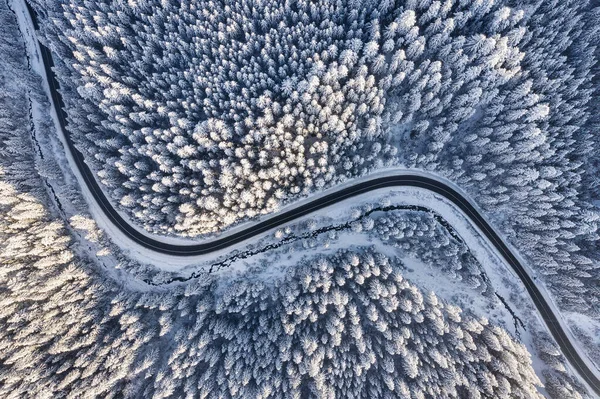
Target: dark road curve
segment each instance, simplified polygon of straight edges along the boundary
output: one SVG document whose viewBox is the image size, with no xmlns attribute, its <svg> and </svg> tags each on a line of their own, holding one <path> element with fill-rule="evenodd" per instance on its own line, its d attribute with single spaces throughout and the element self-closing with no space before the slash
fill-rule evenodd
<svg viewBox="0 0 600 399">
<path fill-rule="evenodd" d="M 422 188 L 438 194 L 449 200 L 463 212 L 479 229 L 512 268 L 525 286 L 537 309 L 567 360 L 600 398 L 600 381 L 579 355 L 544 297 L 519 260 L 468 199 L 452 188 L 437 180 L 419 175 L 405 174 L 375 178 L 371 180 L 360 182 L 277 215 L 228 236 L 204 243 L 181 245 L 165 243 L 148 237 L 129 225 L 113 207 L 99 186 L 92 172 L 86 164 L 82 155 L 75 147 L 67 129 L 66 116 L 63 102 L 58 90 L 58 83 L 52 70 L 53 62 L 51 52 L 40 43 L 46 77 L 66 143 L 87 186 L 102 210 L 112 223 L 120 229 L 123 234 L 136 243 L 152 251 L 177 256 L 190 256 L 206 254 L 223 249 L 323 208 L 344 200 L 373 190 L 400 186 Z M 35 12 L 27 5 L 34 27 L 38 29 Z"/>
</svg>

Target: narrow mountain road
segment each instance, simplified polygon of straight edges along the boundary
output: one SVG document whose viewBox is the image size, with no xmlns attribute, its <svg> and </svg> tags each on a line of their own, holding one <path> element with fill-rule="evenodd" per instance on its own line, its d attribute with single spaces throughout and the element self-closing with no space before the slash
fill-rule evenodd
<svg viewBox="0 0 600 399">
<path fill-rule="evenodd" d="M 548 303 L 521 263 L 472 203 L 456 190 L 437 180 L 416 174 L 402 174 L 376 178 L 358 183 L 276 215 L 268 219 L 221 238 L 202 243 L 183 245 L 165 243 L 145 235 L 128 224 L 113 207 L 98 184 L 93 173 L 86 164 L 83 156 L 75 147 L 67 128 L 66 115 L 63 102 L 59 92 L 59 85 L 52 68 L 54 64 L 50 50 L 39 43 L 44 63 L 46 78 L 50 88 L 54 106 L 68 147 L 87 186 L 102 210 L 114 225 L 133 241 L 149 250 L 171 255 L 190 256 L 205 254 L 225 248 L 323 208 L 370 191 L 390 187 L 414 187 L 429 190 L 446 198 L 461 210 L 479 229 L 513 269 L 523 283 L 545 323 L 568 361 L 593 390 L 600 397 L 600 381 L 580 356 Z M 38 28 L 35 12 L 27 5 L 34 27 Z"/>
</svg>

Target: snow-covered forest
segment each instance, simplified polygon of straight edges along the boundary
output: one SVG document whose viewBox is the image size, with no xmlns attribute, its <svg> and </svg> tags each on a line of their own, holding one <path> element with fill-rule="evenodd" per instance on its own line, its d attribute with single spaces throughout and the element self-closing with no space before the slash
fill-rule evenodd
<svg viewBox="0 0 600 399">
<path fill-rule="evenodd" d="M 80 256 L 63 223 L 43 205 L 50 202 L 37 170 L 44 167 L 34 162 L 35 153 L 18 150 L 32 147 L 26 92 L 29 86 L 40 85 L 33 74 L 24 79 L 9 75 L 2 78 L 0 139 L 5 152 L 1 160 L 0 209 L 1 259 L 0 366 L 0 395 L 7 398 L 40 397 L 307 397 L 362 397 L 435 396 L 442 397 L 525 398 L 540 397 L 535 388 L 541 384 L 533 370 L 527 350 L 502 329 L 481 318 L 463 314 L 460 308 L 439 300 L 433 292 L 425 293 L 400 276 L 398 261 L 369 250 L 341 251 L 332 256 L 316 256 L 291 269 L 288 274 L 271 284 L 240 279 L 222 290 L 216 277 L 196 280 L 166 291 L 134 290 L 108 277 L 91 259 Z M 15 41 L 0 42 L 4 71 L 26 71 L 22 50 L 5 52 Z M 0 26 L 14 36 L 15 24 L 11 13 L 0 5 Z M 556 389 L 572 389 L 568 381 L 557 380 Z"/>
<path fill-rule="evenodd" d="M 239 281 L 219 296 L 215 280 L 201 280 L 168 292 L 133 292 L 105 279 L 73 257 L 59 223 L 48 223 L 42 214 L 20 219 L 14 193 L 5 188 L 2 194 L 10 214 L 2 220 L 12 239 L 21 243 L 20 247 L 3 249 L 0 257 L 11 264 L 2 271 L 7 284 L 3 289 L 0 337 L 2 370 L 0 390 L 6 398 L 42 395 L 76 397 L 284 397 L 426 397 L 539 398 L 534 387 L 540 383 L 531 367 L 528 351 L 500 328 L 488 324 L 486 320 L 462 314 L 460 308 L 439 301 L 433 293 L 426 294 L 402 278 L 394 261 L 376 253 L 343 251 L 331 257 L 318 257 L 297 266 L 288 276 L 270 286 L 262 282 Z"/>
<path fill-rule="evenodd" d="M 599 197 L 598 127 L 597 74 L 598 10 L 586 1 L 361 1 L 211 2 L 209 8 L 190 2 L 97 3 L 88 1 L 34 0 L 42 22 L 42 37 L 57 54 L 57 68 L 73 137 L 117 206 L 149 231 L 190 235 L 213 232 L 258 214 L 271 212 L 282 204 L 345 179 L 396 164 L 433 171 L 460 184 L 496 222 L 555 290 L 559 301 L 573 311 L 597 314 L 599 293 L 598 208 L 592 205 Z"/>
<path fill-rule="evenodd" d="M 459 184 L 524 256 L 562 308 L 598 321 L 600 290 L 598 235 L 599 164 L 597 50 L 600 11 L 586 1 L 437 0 L 147 1 L 31 0 L 40 17 L 40 39 L 52 49 L 72 136 L 116 205 L 147 231 L 193 236 L 218 231 L 345 180 L 389 167 L 401 166 L 431 171 Z M 531 327 L 541 325 L 534 312 L 525 321 L 533 346 L 470 302 L 455 303 L 411 279 L 402 258 L 413 257 L 430 266 L 441 282 L 457 281 L 484 299 L 495 290 L 466 243 L 446 231 L 431 213 L 404 211 L 380 213 L 351 224 L 349 234 L 365 233 L 370 246 L 320 236 L 289 245 L 295 253 L 247 260 L 249 268 L 230 274 L 204 274 L 183 283 L 152 287 L 143 281 L 169 274 L 133 260 L 95 226 L 72 176 L 62 176 L 61 159 L 48 158 L 48 135 L 57 135 L 40 77 L 30 70 L 10 1 L 0 3 L 0 398 L 121 398 L 303 397 L 376 398 L 589 398 L 552 338 Z M 289 263 L 266 277 L 260 274 L 277 262 Z M 295 227 L 309 231 L 320 222 L 308 219 Z M 265 243 L 294 232 L 289 227 L 266 238 Z M 582 331 L 581 340 L 595 346 L 594 339 Z M 85 215 L 66 216 L 71 210 Z"/>
<path fill-rule="evenodd" d="M 194 2 L 166 2 L 138 1 L 134 4 L 47 0 L 37 2 L 45 38 L 59 56 L 58 69 L 72 129 L 80 147 L 115 200 L 144 226 L 155 231 L 170 229 L 190 234 L 209 232 L 258 213 L 272 211 L 284 199 L 304 194 L 388 163 L 398 153 L 409 161 L 422 150 L 425 154 L 414 162 L 432 164 L 449 139 L 463 133 L 465 122 L 481 119 L 492 104 L 519 101 L 528 94 L 528 84 L 510 98 L 502 101 L 499 88 L 523 80 L 523 42 L 529 38 L 524 9 L 507 7 L 495 2 L 412 1 L 402 2 L 319 1 L 213 2 L 210 7 L 200 7 Z M 548 105 L 535 95 L 518 105 L 533 126 L 548 113 Z M 541 138 L 533 139 L 522 150 L 539 145 Z M 480 180 L 482 172 L 472 167 L 472 178 Z"/>
</svg>

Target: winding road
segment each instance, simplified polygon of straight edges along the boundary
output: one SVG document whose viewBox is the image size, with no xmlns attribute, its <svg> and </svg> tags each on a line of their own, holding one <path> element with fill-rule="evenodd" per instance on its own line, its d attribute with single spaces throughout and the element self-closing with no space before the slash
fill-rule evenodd
<svg viewBox="0 0 600 399">
<path fill-rule="evenodd" d="M 600 381 L 579 354 L 573 345 L 547 301 L 518 259 L 471 202 L 453 188 L 435 179 L 416 174 L 405 174 L 375 178 L 357 183 L 289 210 L 273 216 L 268 219 L 226 236 L 209 242 L 181 245 L 162 242 L 146 235 L 129 225 L 113 207 L 97 182 L 94 175 L 85 162 L 83 155 L 76 149 L 67 129 L 66 114 L 63 101 L 58 90 L 59 85 L 52 68 L 54 64 L 50 50 L 39 43 L 45 69 L 46 79 L 49 85 L 56 113 L 68 148 L 89 190 L 108 219 L 125 235 L 138 244 L 150 250 L 166 254 L 181 256 L 191 256 L 205 254 L 225 248 L 257 235 L 264 233 L 276 227 L 346 199 L 354 197 L 370 191 L 388 187 L 404 186 L 425 189 L 443 196 L 462 211 L 498 251 L 519 277 L 552 335 L 560 347 L 567 360 L 595 393 L 600 397 Z M 34 28 L 38 28 L 35 12 L 27 5 Z"/>
</svg>

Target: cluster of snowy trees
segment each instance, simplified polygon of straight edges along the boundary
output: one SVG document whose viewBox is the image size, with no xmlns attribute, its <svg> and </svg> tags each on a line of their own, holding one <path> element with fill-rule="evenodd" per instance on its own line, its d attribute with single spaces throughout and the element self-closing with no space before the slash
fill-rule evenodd
<svg viewBox="0 0 600 399">
<path fill-rule="evenodd" d="M 541 334 L 536 340 L 537 349 L 541 360 L 551 368 L 544 371 L 543 374 L 545 381 L 545 387 L 547 391 L 552 397 L 561 398 L 581 399 L 584 395 L 576 388 L 576 384 L 568 374 L 565 367 L 564 358 L 559 348 L 550 336 Z"/>
<path fill-rule="evenodd" d="M 283 199 L 314 190 L 382 165 L 399 150 L 410 161 L 415 153 L 404 151 L 421 138 L 434 141 L 416 148 L 425 150 L 417 162 L 432 165 L 444 142 L 470 117 L 478 104 L 489 103 L 499 88 L 520 74 L 523 54 L 519 46 L 528 32 L 523 26 L 524 12 L 492 1 L 414 1 L 398 2 L 316 1 L 216 2 L 208 10 L 191 2 L 137 1 L 134 6 L 119 3 L 99 4 L 78 0 L 36 0 L 40 13 L 48 15 L 42 21 L 44 35 L 59 56 L 58 70 L 73 131 L 82 151 L 116 202 L 150 230 L 196 234 L 221 228 L 246 217 L 274 210 Z M 390 137 L 409 126 L 406 136 L 411 143 L 396 147 L 403 137 Z M 538 119 L 548 109 L 539 106 Z"/>
<path fill-rule="evenodd" d="M 419 32 L 423 32 L 425 52 L 409 60 L 415 65 L 409 77 L 388 99 L 387 108 L 397 107 L 400 116 L 395 124 L 389 125 L 390 137 L 399 140 L 399 153 L 405 165 L 436 171 L 459 183 L 503 229 L 515 245 L 552 288 L 558 301 L 568 309 L 598 316 L 600 292 L 599 210 L 592 202 L 599 199 L 599 161 L 600 145 L 598 125 L 600 87 L 598 81 L 599 9 L 588 1 L 519 2 L 519 9 L 507 7 L 501 2 L 478 2 L 480 15 L 477 20 L 468 22 L 459 30 L 461 34 L 445 40 L 436 48 L 426 32 L 438 30 L 440 25 L 460 26 L 456 5 L 448 9 L 442 6 L 453 2 L 423 2 L 429 9 L 416 8 Z"/>
<path fill-rule="evenodd" d="M 438 268 L 452 278 L 460 279 L 472 287 L 484 292 L 490 287 L 483 277 L 484 273 L 479 263 L 469 250 L 466 244 L 457 236 L 455 237 L 440 224 L 432 213 L 408 211 L 402 212 L 388 212 L 375 220 L 373 232 L 387 244 L 399 248 L 406 253 Z"/>
<path fill-rule="evenodd" d="M 274 210 L 283 198 L 323 187 L 341 178 L 358 175 L 371 166 L 379 166 L 397 150 L 383 142 L 382 128 L 411 121 L 419 131 L 427 130 L 428 118 L 448 119 L 444 112 L 453 98 L 458 96 L 464 107 L 455 109 L 454 124 L 469 110 L 467 103 L 483 101 L 518 71 L 521 54 L 515 46 L 523 33 L 515 26 L 524 14 L 477 2 L 407 2 L 403 5 L 392 2 L 370 5 L 352 1 L 328 2 L 252 2 L 215 3 L 209 11 L 190 2 L 160 3 L 142 0 L 131 7 L 116 3 L 109 5 L 74 0 L 67 2 L 38 1 L 43 18 L 44 35 L 64 62 L 57 63 L 72 130 L 88 160 L 113 197 L 147 228 L 195 234 L 214 230 L 246 217 Z M 451 79 L 469 72 L 471 80 L 483 75 L 487 83 L 475 86 Z"/>
<path fill-rule="evenodd" d="M 72 134 L 86 158 L 117 203 L 149 230 L 196 234 L 214 231 L 241 219 L 272 211 L 287 197 L 319 189 L 346 176 L 353 176 L 391 156 L 396 150 L 380 141 L 385 85 L 378 77 L 384 73 L 386 58 L 378 43 L 381 35 L 379 11 L 341 2 L 320 1 L 214 2 L 207 8 L 190 1 L 176 2 L 138 1 L 134 4 L 49 1 L 34 1 L 42 16 L 43 33 L 60 60 L 57 65 Z M 386 56 L 404 57 L 396 45 L 387 44 Z"/>
</svg>

